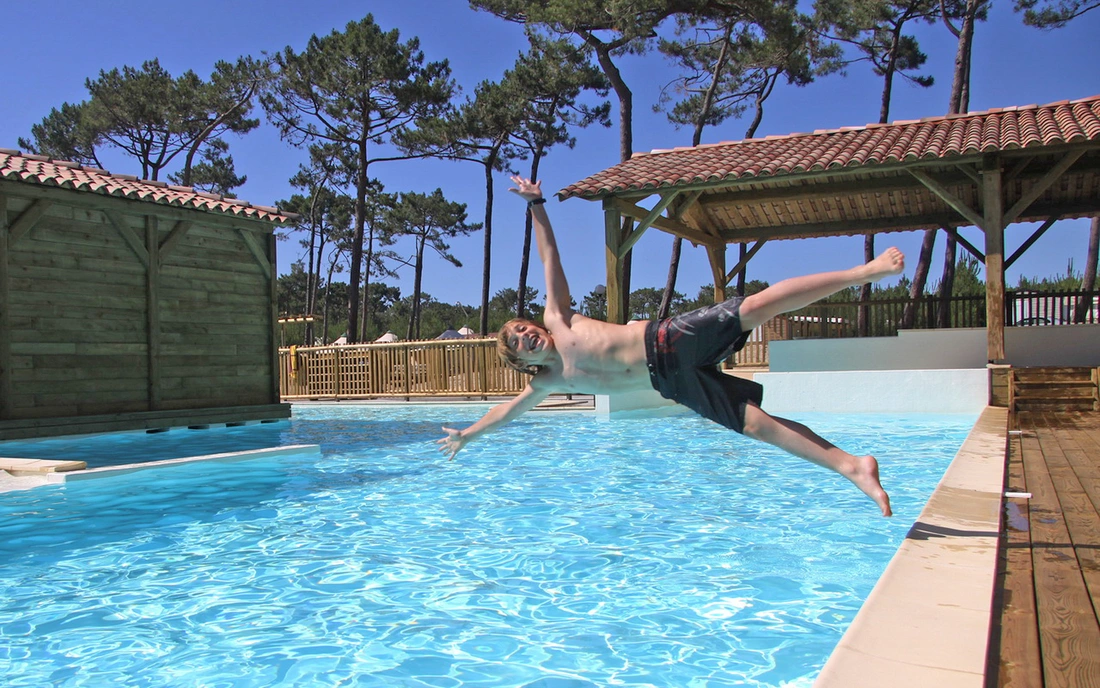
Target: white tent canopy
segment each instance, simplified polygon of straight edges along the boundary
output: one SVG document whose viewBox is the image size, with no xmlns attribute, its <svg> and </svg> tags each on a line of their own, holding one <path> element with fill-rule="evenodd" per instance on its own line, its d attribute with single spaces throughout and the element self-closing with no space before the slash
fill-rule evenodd
<svg viewBox="0 0 1100 688">
<path fill-rule="evenodd" d="M 400 339 L 392 331 L 388 331 L 375 340 L 375 342 L 382 343 L 396 342 Z"/>
</svg>

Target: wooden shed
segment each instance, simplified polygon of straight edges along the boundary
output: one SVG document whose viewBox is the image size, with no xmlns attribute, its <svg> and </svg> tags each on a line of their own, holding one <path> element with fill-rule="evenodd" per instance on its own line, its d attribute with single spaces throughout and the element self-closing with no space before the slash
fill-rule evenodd
<svg viewBox="0 0 1100 688">
<path fill-rule="evenodd" d="M 287 418 L 290 406 L 279 403 L 275 287 L 277 275 L 274 227 L 288 220 L 275 209 L 45 158 L 0 148 L 0 439 Z"/>
</svg>

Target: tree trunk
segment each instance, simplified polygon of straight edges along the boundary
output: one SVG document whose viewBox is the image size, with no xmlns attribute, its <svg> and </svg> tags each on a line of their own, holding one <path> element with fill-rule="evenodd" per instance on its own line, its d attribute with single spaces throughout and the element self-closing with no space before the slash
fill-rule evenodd
<svg viewBox="0 0 1100 688">
<path fill-rule="evenodd" d="M 484 164 L 486 191 L 486 199 L 484 215 L 483 271 L 479 332 L 482 337 L 486 337 L 488 332 L 488 310 L 490 286 L 491 251 L 493 190 L 493 177 L 492 173 L 497 151 L 494 149 L 487 158 Z"/>
<path fill-rule="evenodd" d="M 526 318 L 526 293 L 533 227 L 533 219 L 529 206 L 525 213 L 525 229 L 517 294 L 516 318 Z M 538 181 L 538 171 L 543 151 L 541 147 L 533 152 L 530 176 L 531 182 Z"/>
<path fill-rule="evenodd" d="M 747 265 L 737 273 L 736 292 L 739 297 L 745 297 L 746 285 L 746 279 Z M 747 244 L 742 241 L 739 245 L 739 256 L 738 263 L 744 263 L 748 250 Z"/>
<path fill-rule="evenodd" d="M 675 284 L 677 279 L 678 267 L 681 255 L 682 245 L 682 238 L 679 236 L 675 236 L 673 241 L 668 274 L 657 316 L 658 319 L 663 319 L 669 317 L 672 295 L 675 289 Z"/>
<path fill-rule="evenodd" d="M 364 242 L 365 204 L 367 185 L 367 141 L 360 141 L 356 151 L 358 159 L 356 176 L 355 226 L 351 249 L 348 298 L 348 344 L 358 343 L 358 328 L 361 269 Z"/>
<path fill-rule="evenodd" d="M 927 279 L 931 256 L 934 246 L 937 230 L 933 229 L 925 231 L 912 284 L 910 288 L 910 300 L 904 308 L 900 329 L 912 329 L 916 322 L 916 313 L 917 305 L 923 293 Z"/>
<path fill-rule="evenodd" d="M 947 238 L 944 259 L 943 275 L 939 286 L 936 327 L 941 328 L 951 328 L 950 306 L 953 289 L 957 256 L 957 242 L 954 234 L 946 232 Z"/>
<path fill-rule="evenodd" d="M 414 287 L 412 305 L 406 339 L 410 340 L 420 338 L 420 304 L 422 280 L 423 262 L 423 257 L 426 244 L 426 236 L 420 236 L 418 240 L 417 253 L 414 271 Z"/>
<path fill-rule="evenodd" d="M 1084 291 L 1093 291 L 1096 287 L 1098 257 L 1100 257 L 1100 215 L 1091 219 L 1089 241 L 1082 285 Z M 1073 322 L 1078 323 L 1085 323 L 1092 306 L 1093 299 L 1091 295 L 1080 299 L 1076 305 Z"/>
<path fill-rule="evenodd" d="M 860 337 L 865 337 L 869 336 L 870 329 L 869 318 L 869 303 L 872 291 L 872 285 L 868 283 L 861 285 L 859 297 L 859 306 L 857 314 L 857 329 Z M 875 256 L 875 247 L 874 234 L 867 234 L 864 239 L 864 255 L 865 263 L 871 262 Z"/>
<path fill-rule="evenodd" d="M 977 11 L 984 0 L 968 0 L 961 27 L 957 30 L 952 26 L 944 13 L 943 19 L 948 28 L 958 39 L 956 55 L 954 65 L 952 86 L 948 108 L 948 114 L 959 114 L 967 112 L 969 107 L 969 87 L 974 26 Z M 957 255 L 957 242 L 951 234 L 946 232 L 947 239 L 943 274 L 940 281 L 936 319 L 936 327 L 950 327 L 950 318 L 949 311 L 955 274 Z M 927 275 L 930 265 L 923 265 L 919 260 L 915 268 L 917 273 Z"/>
</svg>

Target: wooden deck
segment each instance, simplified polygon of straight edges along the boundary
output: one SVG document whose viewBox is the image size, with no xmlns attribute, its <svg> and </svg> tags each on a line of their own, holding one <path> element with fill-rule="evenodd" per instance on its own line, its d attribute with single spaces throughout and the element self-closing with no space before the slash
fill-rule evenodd
<svg viewBox="0 0 1100 688">
<path fill-rule="evenodd" d="M 1100 413 L 1092 411 L 1021 411 L 1010 415 L 1006 493 L 1022 493 L 1006 497 L 998 577 L 986 677 L 986 687 L 1100 687 L 1100 473 Z"/>
</svg>

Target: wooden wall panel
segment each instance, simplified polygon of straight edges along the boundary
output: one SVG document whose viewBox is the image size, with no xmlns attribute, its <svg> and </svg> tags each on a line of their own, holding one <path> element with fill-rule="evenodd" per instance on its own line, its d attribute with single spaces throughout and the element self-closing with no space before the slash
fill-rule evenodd
<svg viewBox="0 0 1100 688">
<path fill-rule="evenodd" d="M 171 213 L 152 204 L 134 203 L 122 206 L 108 199 L 102 210 L 69 200 L 79 194 L 56 189 L 57 199 L 33 209 L 40 196 L 6 193 L 0 206 L 0 231 L 30 208 L 36 219 L 12 242 L 5 242 L 0 273 L 6 285 L 0 348 L 7 363 L 0 381 L 13 388 L 0 405 L 0 419 L 38 419 L 176 409 L 230 407 L 273 403 L 271 396 L 274 322 L 270 265 L 262 266 L 235 224 L 217 216 L 204 223 L 204 213 Z"/>
</svg>

